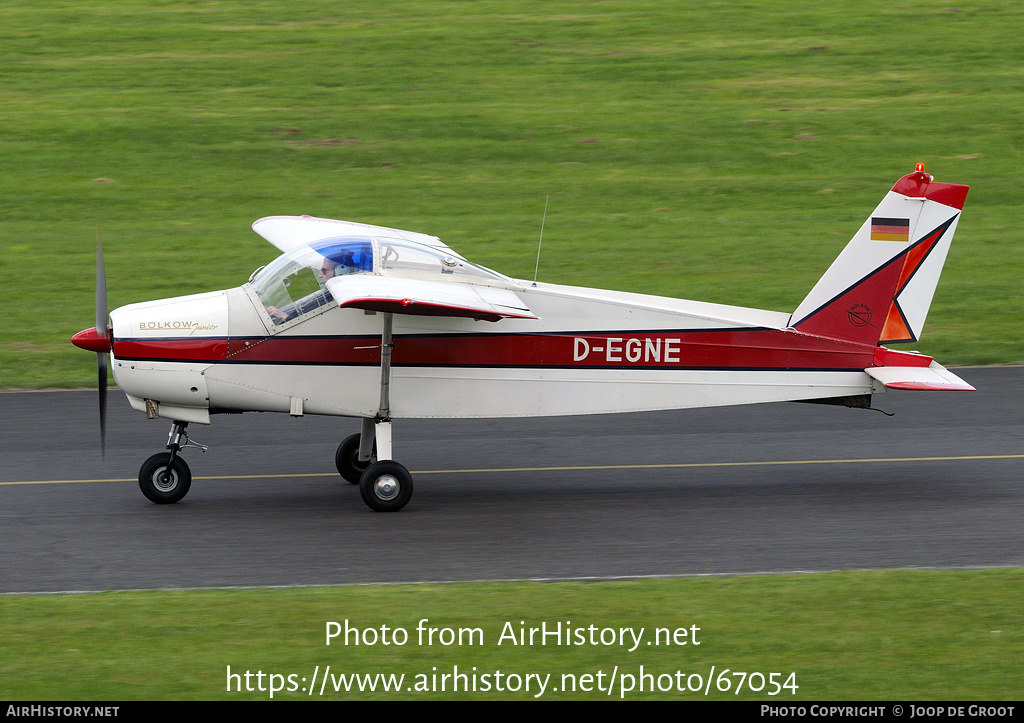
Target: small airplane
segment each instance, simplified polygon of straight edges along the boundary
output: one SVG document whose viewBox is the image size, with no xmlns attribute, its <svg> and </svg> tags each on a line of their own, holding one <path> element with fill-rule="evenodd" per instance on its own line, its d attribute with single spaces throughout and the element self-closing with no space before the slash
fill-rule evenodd
<svg viewBox="0 0 1024 723">
<path fill-rule="evenodd" d="M 115 380 L 136 411 L 172 421 L 166 450 L 147 459 L 138 474 L 141 491 L 154 503 L 178 503 L 190 489 L 191 473 L 180 453 L 188 446 L 206 448 L 189 439 L 188 424 L 210 424 L 213 414 L 255 411 L 343 416 L 361 419 L 360 432 L 341 441 L 334 458 L 340 476 L 359 487 L 364 502 L 374 511 L 395 512 L 408 504 L 414 488 L 410 472 L 393 458 L 393 418 L 516 417 L 592 414 L 805 400 L 870 409 L 872 395 L 889 389 L 970 391 L 974 388 L 925 355 L 881 346 L 919 338 L 969 187 L 937 182 L 920 165 L 896 183 L 794 312 L 786 313 L 513 279 L 469 261 L 433 236 L 377 226 L 305 216 L 274 216 L 258 220 L 251 227 L 283 253 L 238 288 L 128 305 L 107 314 L 102 252 L 98 243 L 96 327 L 75 334 L 73 344 L 97 353 L 102 439 L 108 355 Z"/>
</svg>

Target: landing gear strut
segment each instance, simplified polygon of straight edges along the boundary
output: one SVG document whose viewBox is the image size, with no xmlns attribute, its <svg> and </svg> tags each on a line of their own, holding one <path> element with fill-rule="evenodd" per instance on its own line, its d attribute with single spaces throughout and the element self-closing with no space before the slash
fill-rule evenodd
<svg viewBox="0 0 1024 723">
<path fill-rule="evenodd" d="M 339 448 L 338 455 L 348 445 L 347 449 L 358 447 L 354 456 L 350 451 L 347 459 L 354 470 L 363 465 L 359 479 L 360 493 L 363 500 L 373 510 L 379 512 L 394 512 L 403 508 L 411 498 L 413 490 L 412 476 L 404 466 L 392 459 L 390 400 L 391 355 L 393 348 L 393 313 L 383 313 L 381 353 L 381 381 L 379 410 L 374 418 L 362 420 L 361 432 L 358 436 L 357 444 L 353 441 L 356 435 L 345 440 Z M 337 459 L 339 470 L 346 479 L 352 481 L 341 468 L 341 462 Z M 376 449 L 376 462 L 371 455 L 371 449 Z"/>
<path fill-rule="evenodd" d="M 167 445 L 168 452 L 157 453 L 146 460 L 140 469 L 139 484 L 142 493 L 151 501 L 158 504 L 172 504 L 182 500 L 189 490 L 191 483 L 191 472 L 188 465 L 178 454 L 183 448 L 190 446 L 200 448 L 204 453 L 207 447 L 190 440 L 186 432 L 187 422 L 179 422 L 175 421 L 169 434 Z"/>
</svg>

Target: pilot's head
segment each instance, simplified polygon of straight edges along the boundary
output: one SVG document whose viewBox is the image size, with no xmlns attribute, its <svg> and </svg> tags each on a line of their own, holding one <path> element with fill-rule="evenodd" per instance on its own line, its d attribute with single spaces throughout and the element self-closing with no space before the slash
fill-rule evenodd
<svg viewBox="0 0 1024 723">
<path fill-rule="evenodd" d="M 318 272 L 318 279 L 321 284 L 325 283 L 329 279 L 335 276 L 337 272 L 338 264 L 331 259 L 325 257 L 321 266 Z"/>
</svg>

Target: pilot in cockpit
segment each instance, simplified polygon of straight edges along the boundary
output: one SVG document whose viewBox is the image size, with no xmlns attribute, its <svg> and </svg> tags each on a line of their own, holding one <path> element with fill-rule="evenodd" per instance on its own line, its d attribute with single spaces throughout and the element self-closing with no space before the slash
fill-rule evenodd
<svg viewBox="0 0 1024 723">
<path fill-rule="evenodd" d="M 273 306 L 266 307 L 267 312 L 273 319 L 275 324 L 280 324 L 312 309 L 333 302 L 333 298 L 325 285 L 329 278 L 358 271 L 353 262 L 353 253 L 347 250 L 342 253 L 339 261 L 324 256 L 320 269 L 316 272 L 317 280 L 321 289 L 287 306 L 283 310 Z"/>
</svg>

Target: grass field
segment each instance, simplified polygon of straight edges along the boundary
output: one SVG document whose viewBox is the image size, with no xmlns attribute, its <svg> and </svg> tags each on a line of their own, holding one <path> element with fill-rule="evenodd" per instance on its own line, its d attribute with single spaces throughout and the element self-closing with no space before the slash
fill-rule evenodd
<svg viewBox="0 0 1024 723">
<path fill-rule="evenodd" d="M 280 675 L 274 699 L 309 699 L 300 679 L 329 673 L 323 699 L 532 699 L 540 690 L 524 688 L 526 674 L 551 675 L 543 699 L 760 699 L 787 703 L 829 700 L 1020 700 L 1020 662 L 1024 657 L 1024 615 L 1019 608 L 1022 570 L 939 572 L 919 571 L 592 583 L 434 585 L 252 591 L 151 592 L 32 597 L 0 597 L 0 618 L 19 622 L 0 639 L 0 700 L 269 699 L 269 673 Z M 586 629 L 584 644 L 571 645 L 514 644 L 508 633 L 558 623 Z M 406 675 L 399 694 L 383 692 L 332 690 L 340 675 Z M 476 667 L 477 691 L 440 691 L 441 675 L 453 671 L 471 674 Z M 378 637 L 337 637 L 326 646 L 327 621 L 360 629 L 374 628 Z M 645 628 L 638 645 L 627 632 L 624 646 L 598 631 L 590 644 L 590 628 Z M 763 691 L 737 690 L 743 673 L 762 673 L 767 684 Z M 520 677 L 521 690 L 497 690 L 496 672 Z M 251 670 L 250 691 L 242 677 L 228 693 L 227 665 L 236 674 Z M 479 629 L 479 635 L 446 638 L 444 630 Z M 707 697 L 694 674 L 715 680 Z M 654 677 L 639 691 L 641 666 Z M 576 691 L 562 681 L 563 673 L 576 676 Z M 594 676 L 588 692 L 579 687 L 587 673 Z M 792 672 L 795 688 L 780 689 Z M 393 643 L 383 645 L 382 625 Z M 489 675 L 491 690 L 484 690 L 484 674 Z M 423 618 L 424 638 L 416 630 Z"/>
<path fill-rule="evenodd" d="M 276 251 L 248 229 L 259 216 L 308 213 L 434 233 L 471 259 L 513 276 L 532 277 L 545 197 L 550 195 L 540 279 L 787 311 L 793 310 L 893 182 L 923 160 L 937 179 L 973 186 L 919 349 L 947 364 L 1024 363 L 1021 151 L 1024 146 L 1024 8 L 1012 0 L 942 6 L 925 0 L 836 2 L 522 2 L 134 0 L 82 2 L 6 0 L 0 14 L 0 379 L 0 388 L 79 387 L 93 384 L 94 357 L 70 346 L 70 335 L 92 324 L 96 226 L 106 249 L 110 306 L 239 285 Z M 225 667 L 309 675 L 316 664 L 352 672 L 416 674 L 454 664 L 520 672 L 595 674 L 615 667 L 796 673 L 800 699 L 1014 699 L 1020 697 L 1021 571 L 901 572 L 592 584 L 349 588 L 322 590 L 117 593 L 78 596 L 0 597 L 0 699 L 262 698 L 265 693 L 225 694 Z M 487 646 L 457 654 L 422 648 L 327 649 L 322 641 L 325 620 L 413 626 L 423 613 L 445 624 L 483 626 L 493 640 L 505 619 L 667 627 L 698 624 L 706 637 L 701 647 L 628 653 L 593 646 L 563 650 Z"/>
<path fill-rule="evenodd" d="M 0 331 L 0 387 L 89 386 L 94 361 L 68 344 L 70 335 L 92 323 L 94 238 L 99 224 L 106 249 L 111 305 L 238 285 L 276 252 L 247 228 L 263 215 L 306 213 L 395 226 L 437 234 L 472 259 L 514 276 L 531 277 L 545 198 L 551 194 L 540 277 L 548 281 L 615 288 L 787 311 L 795 307 L 892 183 L 922 160 L 939 179 L 973 186 L 920 347 L 948 364 L 1024 362 L 1024 341 L 1019 333 L 1024 264 L 1016 219 L 1020 217 L 1024 9 L 1009 0 L 947 8 L 923 1 L 818 3 L 496 2 L 51 2 L 6 2 L 0 34 L 0 302 L 7 317 Z"/>
</svg>

